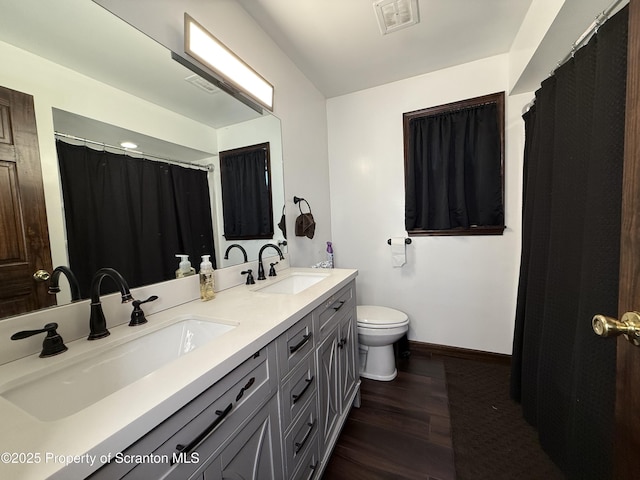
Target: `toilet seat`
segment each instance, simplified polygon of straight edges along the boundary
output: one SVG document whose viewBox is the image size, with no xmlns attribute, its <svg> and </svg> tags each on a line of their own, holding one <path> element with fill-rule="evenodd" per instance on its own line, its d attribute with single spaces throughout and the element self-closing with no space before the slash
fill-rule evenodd
<svg viewBox="0 0 640 480">
<path fill-rule="evenodd" d="M 357 321 L 358 327 L 373 329 L 384 329 L 400 327 L 408 324 L 409 322 L 408 316 L 403 312 L 388 307 L 378 306 L 363 305 L 361 306 L 357 306 Z"/>
</svg>

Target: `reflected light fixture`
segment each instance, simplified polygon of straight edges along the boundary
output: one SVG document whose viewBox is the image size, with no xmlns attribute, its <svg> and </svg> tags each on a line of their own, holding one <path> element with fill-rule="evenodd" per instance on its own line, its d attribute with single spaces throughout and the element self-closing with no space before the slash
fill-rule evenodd
<svg viewBox="0 0 640 480">
<path fill-rule="evenodd" d="M 138 145 L 130 141 L 124 141 L 120 143 L 120 145 L 121 147 L 127 149 L 134 149 L 138 147 Z"/>
<path fill-rule="evenodd" d="M 190 16 L 186 12 L 184 16 L 185 40 L 185 53 L 197 60 L 218 74 L 226 81 L 269 110 L 273 112 L 273 105 L 274 87 Z"/>
</svg>

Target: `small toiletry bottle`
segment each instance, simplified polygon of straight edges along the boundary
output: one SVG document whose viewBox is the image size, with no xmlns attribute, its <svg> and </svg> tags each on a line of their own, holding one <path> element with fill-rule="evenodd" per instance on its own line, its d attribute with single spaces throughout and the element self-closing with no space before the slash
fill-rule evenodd
<svg viewBox="0 0 640 480">
<path fill-rule="evenodd" d="M 333 263 L 333 255 L 332 242 L 327 242 L 327 260 L 328 268 L 333 268 L 334 264 Z"/>
<path fill-rule="evenodd" d="M 201 300 L 206 301 L 213 299 L 215 297 L 214 286 L 214 270 L 210 261 L 210 255 L 203 255 L 199 273 L 200 281 L 200 292 Z"/>
<path fill-rule="evenodd" d="M 181 259 L 180 264 L 179 262 L 179 267 L 176 271 L 176 278 L 181 278 L 193 275 L 196 273 L 195 269 L 191 265 L 188 255 L 182 254 L 176 254 L 176 257 Z"/>
</svg>

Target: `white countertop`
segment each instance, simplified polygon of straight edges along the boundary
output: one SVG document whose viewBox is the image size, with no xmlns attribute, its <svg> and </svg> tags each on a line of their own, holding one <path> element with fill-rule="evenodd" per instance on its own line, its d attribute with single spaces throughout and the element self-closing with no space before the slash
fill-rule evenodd
<svg viewBox="0 0 640 480">
<path fill-rule="evenodd" d="M 335 293 L 356 277 L 358 271 L 349 269 L 327 269 L 292 268 L 279 272 L 279 277 L 258 282 L 254 285 L 242 285 L 217 293 L 215 299 L 207 302 L 196 300 L 147 316 L 148 324 L 132 328 L 125 324 L 111 329 L 111 336 L 92 342 L 82 339 L 67 343 L 68 352 L 43 360 L 36 354 L 0 366 L 0 393 L 5 386 L 56 362 L 65 363 L 75 357 L 82 357 L 95 348 L 106 348 L 139 337 L 150 330 L 171 324 L 176 318 L 186 314 L 203 316 L 239 324 L 236 328 L 77 413 L 55 421 L 40 421 L 0 396 L 0 478 L 28 480 L 83 478 L 98 468 L 109 453 L 113 456 L 124 449 L 277 337 L 305 315 L 321 304 L 324 298 Z M 295 295 L 259 293 L 255 290 L 297 272 L 328 273 L 327 278 Z"/>
</svg>

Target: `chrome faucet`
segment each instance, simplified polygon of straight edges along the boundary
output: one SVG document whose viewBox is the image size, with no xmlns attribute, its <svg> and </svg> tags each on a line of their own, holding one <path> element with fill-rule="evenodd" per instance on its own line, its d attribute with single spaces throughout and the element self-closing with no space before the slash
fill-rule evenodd
<svg viewBox="0 0 640 480">
<path fill-rule="evenodd" d="M 100 288 L 102 280 L 106 275 L 112 278 L 118 286 L 120 290 L 123 303 L 132 302 L 133 298 L 130 293 L 127 283 L 120 273 L 111 268 L 102 268 L 95 273 L 92 280 L 90 293 L 91 297 L 90 332 L 87 340 L 93 340 L 102 338 L 111 335 L 107 328 L 100 298 Z"/>
<path fill-rule="evenodd" d="M 279 247 L 273 244 L 267 244 L 263 246 L 259 249 L 258 260 L 258 280 L 264 280 L 266 279 L 262 260 L 262 256 L 263 252 L 266 248 L 271 247 L 275 249 L 279 253 L 280 260 L 284 260 L 283 254 Z M 275 276 L 275 269 L 272 270 Z"/>
<path fill-rule="evenodd" d="M 244 263 L 247 263 L 248 259 L 246 250 L 240 245 L 238 244 L 231 244 L 226 250 L 224 255 L 224 259 L 228 261 L 230 250 L 234 248 L 234 247 L 240 249 L 244 257 Z"/>
<path fill-rule="evenodd" d="M 48 290 L 48 294 L 56 294 L 60 292 L 59 281 L 60 274 L 63 273 L 67 279 L 69 284 L 71 297 L 71 301 L 77 301 L 81 299 L 80 287 L 77 279 L 71 270 L 65 266 L 58 266 L 53 271 L 50 280 L 50 284 Z"/>
</svg>

